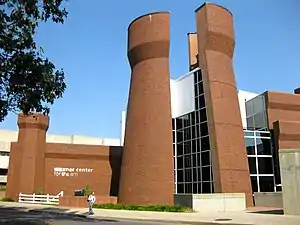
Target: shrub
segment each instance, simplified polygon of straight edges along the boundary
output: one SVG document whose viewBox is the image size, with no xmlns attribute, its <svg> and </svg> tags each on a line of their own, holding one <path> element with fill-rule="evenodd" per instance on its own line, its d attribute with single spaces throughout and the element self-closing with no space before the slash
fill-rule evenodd
<svg viewBox="0 0 300 225">
<path fill-rule="evenodd" d="M 160 205 L 144 205 L 146 206 L 138 205 L 131 205 L 107 203 L 108 204 L 95 204 L 94 203 L 93 208 L 102 209 L 124 210 L 141 211 L 147 211 L 166 212 L 187 212 L 192 211 L 190 208 L 178 206 Z"/>
<path fill-rule="evenodd" d="M 38 188 L 33 192 L 37 195 L 45 195 L 46 194 L 43 188 Z"/>
<path fill-rule="evenodd" d="M 84 194 L 83 192 L 84 196 L 88 196 L 92 193 L 90 185 L 86 184 L 83 190 Z"/>
<path fill-rule="evenodd" d="M 0 187 L 0 191 L 6 191 L 6 186 L 5 185 L 1 185 Z"/>
<path fill-rule="evenodd" d="M 3 202 L 13 202 L 15 201 L 11 198 L 5 197 L 0 200 Z"/>
</svg>

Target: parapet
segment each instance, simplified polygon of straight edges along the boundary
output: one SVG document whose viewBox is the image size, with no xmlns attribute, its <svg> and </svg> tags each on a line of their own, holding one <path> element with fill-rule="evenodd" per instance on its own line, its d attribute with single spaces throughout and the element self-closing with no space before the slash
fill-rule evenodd
<svg viewBox="0 0 300 225">
<path fill-rule="evenodd" d="M 201 49 L 217 51 L 221 52 L 227 55 L 232 58 L 234 53 L 235 41 L 233 17 L 231 12 L 225 8 L 216 4 L 210 3 L 205 3 L 196 10 L 197 30 L 198 36 L 201 36 L 198 40 Z"/>
<path fill-rule="evenodd" d="M 148 59 L 155 58 L 169 58 L 170 42 L 170 12 L 156 12 L 144 15 L 132 21 L 128 28 L 128 57 L 131 67 L 133 67 L 140 62 Z"/>
<path fill-rule="evenodd" d="M 49 126 L 49 117 L 45 115 L 38 113 L 34 113 L 26 115 L 25 115 L 21 113 L 18 116 L 18 120 L 17 122 L 19 129 L 27 129 L 25 128 L 32 129 L 38 129 L 47 131 L 47 130 Z"/>
</svg>

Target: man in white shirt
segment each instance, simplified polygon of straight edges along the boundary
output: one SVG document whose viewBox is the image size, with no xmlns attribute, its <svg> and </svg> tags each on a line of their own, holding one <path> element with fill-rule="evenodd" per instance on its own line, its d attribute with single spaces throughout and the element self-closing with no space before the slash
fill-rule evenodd
<svg viewBox="0 0 300 225">
<path fill-rule="evenodd" d="M 94 214 L 93 209 L 93 207 L 92 209 L 94 202 L 95 204 L 96 198 L 94 194 L 94 192 L 92 192 L 88 197 L 89 211 L 89 215 L 93 215 Z"/>
</svg>

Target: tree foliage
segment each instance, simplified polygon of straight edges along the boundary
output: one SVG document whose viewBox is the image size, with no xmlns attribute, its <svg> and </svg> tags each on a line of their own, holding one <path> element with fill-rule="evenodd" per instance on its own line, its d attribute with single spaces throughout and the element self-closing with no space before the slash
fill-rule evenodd
<svg viewBox="0 0 300 225">
<path fill-rule="evenodd" d="M 38 47 L 34 39 L 39 24 L 49 21 L 56 23 L 63 23 L 67 15 L 67 11 L 63 6 L 64 0 L 0 0 L 0 122 L 3 121 L 9 112 L 22 112 L 26 114 L 33 112 L 37 112 L 49 114 L 49 105 L 53 104 L 55 100 L 62 97 L 66 87 L 64 80 L 64 71 L 56 69 L 54 64 L 48 59 L 43 54 L 42 48 Z"/>
</svg>

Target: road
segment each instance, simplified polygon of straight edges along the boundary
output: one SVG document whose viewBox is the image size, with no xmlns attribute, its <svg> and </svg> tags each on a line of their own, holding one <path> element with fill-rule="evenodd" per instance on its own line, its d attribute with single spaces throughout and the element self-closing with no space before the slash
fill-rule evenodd
<svg viewBox="0 0 300 225">
<path fill-rule="evenodd" d="M 40 225 L 47 224 L 43 222 L 48 222 L 52 225 L 164 225 L 164 223 L 154 223 L 139 221 L 135 221 L 117 220 L 101 218 L 100 219 L 90 218 L 82 218 L 65 215 L 52 214 L 33 212 L 28 212 L 15 208 L 0 208 L 0 225 Z"/>
</svg>

